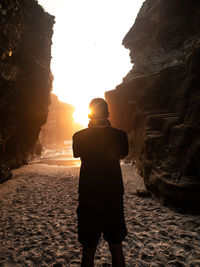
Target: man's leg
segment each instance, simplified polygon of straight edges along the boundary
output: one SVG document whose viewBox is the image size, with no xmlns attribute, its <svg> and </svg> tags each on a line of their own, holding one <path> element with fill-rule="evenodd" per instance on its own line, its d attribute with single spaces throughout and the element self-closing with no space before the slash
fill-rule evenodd
<svg viewBox="0 0 200 267">
<path fill-rule="evenodd" d="M 94 259 L 96 248 L 97 247 L 92 248 L 84 247 L 83 245 L 82 252 L 82 256 L 81 267 L 94 267 Z"/>
<path fill-rule="evenodd" d="M 111 243 L 109 243 L 109 247 L 111 252 L 112 258 L 112 266 L 115 267 L 125 267 L 125 261 L 123 252 L 122 247 L 122 243 L 117 244 Z"/>
</svg>

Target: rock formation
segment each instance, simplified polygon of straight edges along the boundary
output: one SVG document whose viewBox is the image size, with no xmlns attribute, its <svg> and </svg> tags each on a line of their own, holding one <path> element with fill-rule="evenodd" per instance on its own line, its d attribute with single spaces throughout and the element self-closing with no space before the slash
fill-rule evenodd
<svg viewBox="0 0 200 267">
<path fill-rule="evenodd" d="M 120 85 L 114 90 L 106 92 L 106 98 L 109 104 L 112 122 L 114 126 L 122 128 L 128 132 L 131 150 L 130 156 L 136 160 L 136 165 L 144 179 L 147 189 L 153 192 L 164 203 L 189 211 L 199 211 L 200 191 L 200 75 L 200 1 L 172 0 L 165 1 L 157 0 L 146 0 L 141 9 L 132 28 L 128 32 L 123 41 L 123 45 L 130 50 L 130 55 L 133 67 Z"/>
<path fill-rule="evenodd" d="M 74 122 L 73 119 L 73 113 L 75 109 L 74 107 L 66 103 L 62 102 L 59 101 L 57 96 L 53 94 L 51 94 L 51 104 L 49 107 L 49 111 L 48 118 L 46 123 L 42 128 L 41 132 L 40 133 L 40 140 L 43 145 L 54 144 L 63 144 L 65 140 L 71 140 L 72 138 Z"/>
<path fill-rule="evenodd" d="M 51 89 L 52 81 L 52 77 L 50 69 L 52 28 L 54 23 L 54 18 L 47 13 L 45 13 L 35 0 L 5 0 L 0 2 L 0 183 L 12 176 L 11 175 L 10 169 L 20 166 L 21 163 L 26 163 L 34 152 L 34 146 L 38 138 L 41 127 L 46 121 L 48 112 L 49 96 Z"/>
</svg>

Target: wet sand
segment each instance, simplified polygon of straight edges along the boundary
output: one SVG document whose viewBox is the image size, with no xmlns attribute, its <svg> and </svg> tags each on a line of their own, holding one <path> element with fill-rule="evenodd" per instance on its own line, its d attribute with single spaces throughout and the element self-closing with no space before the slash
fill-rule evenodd
<svg viewBox="0 0 200 267">
<path fill-rule="evenodd" d="M 5 183 L 0 185 L 0 266 L 49 266 L 80 266 L 81 247 L 77 240 L 77 229 L 76 218 L 77 196 L 78 179 L 79 167 L 74 167 L 58 166 L 35 163 L 13 171 L 13 179 Z M 142 267 L 149 266 L 200 266 L 200 216 L 180 214 L 160 204 L 155 200 L 151 198 L 141 198 L 135 194 L 136 190 L 143 188 L 143 182 L 131 166 L 127 165 L 122 165 L 125 189 L 125 215 L 127 224 L 128 232 L 127 238 L 124 242 L 124 250 L 126 261 L 126 266 L 138 266 Z M 98 246 L 95 261 L 95 266 L 111 266 L 111 259 L 106 242 L 102 238 Z"/>
</svg>

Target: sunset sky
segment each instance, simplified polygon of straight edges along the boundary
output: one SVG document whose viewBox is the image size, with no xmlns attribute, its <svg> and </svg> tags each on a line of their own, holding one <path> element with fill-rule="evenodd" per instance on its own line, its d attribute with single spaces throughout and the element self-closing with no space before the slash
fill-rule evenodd
<svg viewBox="0 0 200 267">
<path fill-rule="evenodd" d="M 54 76 L 53 91 L 59 98 L 59 100 L 73 105 L 76 109 L 75 117 L 77 122 L 85 124 L 87 123 L 88 104 L 93 97 L 104 97 L 104 92 L 115 88 L 121 81 L 131 68 L 129 56 L 129 50 L 125 49 L 121 44 L 123 38 L 133 24 L 136 16 L 144 0 L 48 0 L 38 0 L 45 10 L 56 17 L 56 22 L 54 28 L 51 69 Z"/>
</svg>

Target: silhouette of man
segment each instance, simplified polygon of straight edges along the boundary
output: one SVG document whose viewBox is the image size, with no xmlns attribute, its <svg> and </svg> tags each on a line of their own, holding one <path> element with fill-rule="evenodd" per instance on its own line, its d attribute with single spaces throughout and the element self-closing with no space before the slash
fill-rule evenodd
<svg viewBox="0 0 200 267">
<path fill-rule="evenodd" d="M 108 106 L 105 100 L 101 98 L 96 98 L 91 101 L 89 107 L 92 113 L 88 116 L 90 120 L 87 128 L 75 133 L 73 137 L 73 149 L 74 157 L 81 157 L 81 164 L 79 184 L 79 203 L 77 211 L 78 219 L 78 239 L 83 248 L 81 267 L 85 267 L 94 266 L 94 257 L 97 244 L 102 233 L 109 246 L 112 257 L 113 266 L 117 267 L 125 266 L 125 262 L 121 243 L 124 239 L 127 233 L 124 217 L 123 204 L 123 196 L 124 192 L 123 183 L 119 160 L 125 157 L 128 153 L 128 145 L 127 136 L 124 131 L 111 127 L 108 117 L 109 117 Z"/>
</svg>

